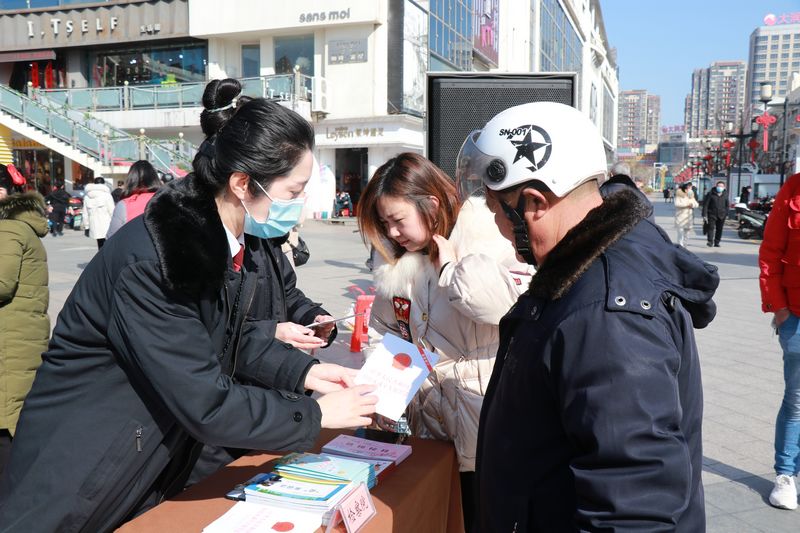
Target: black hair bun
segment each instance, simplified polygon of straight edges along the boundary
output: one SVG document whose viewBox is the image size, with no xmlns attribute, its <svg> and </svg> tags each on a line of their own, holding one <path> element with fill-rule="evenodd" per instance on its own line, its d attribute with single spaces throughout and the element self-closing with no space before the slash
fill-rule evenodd
<svg viewBox="0 0 800 533">
<path fill-rule="evenodd" d="M 202 130 L 207 137 L 210 137 L 218 132 L 233 115 L 236 111 L 236 107 L 229 107 L 226 109 L 221 109 L 230 105 L 241 93 L 241 85 L 238 80 L 229 78 L 221 80 L 213 80 L 207 84 L 203 96 L 203 102 L 204 110 L 201 114 L 200 120 Z"/>
</svg>

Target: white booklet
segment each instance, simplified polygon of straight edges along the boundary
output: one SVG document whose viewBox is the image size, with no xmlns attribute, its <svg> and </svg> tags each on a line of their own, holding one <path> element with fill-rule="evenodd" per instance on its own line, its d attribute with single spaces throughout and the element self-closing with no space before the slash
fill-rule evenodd
<svg viewBox="0 0 800 533">
<path fill-rule="evenodd" d="M 407 406 L 439 359 L 438 355 L 423 349 L 392 334 L 387 333 L 371 354 L 355 378 L 355 384 L 374 384 L 377 388 L 374 393 L 379 399 L 376 409 L 377 413 L 396 422 L 402 415 Z"/>
<path fill-rule="evenodd" d="M 278 531 L 297 533 L 313 533 L 320 528 L 323 514 L 293 510 L 266 505 L 261 503 L 238 502 L 223 515 L 203 529 L 203 533 L 274 533 Z"/>
</svg>

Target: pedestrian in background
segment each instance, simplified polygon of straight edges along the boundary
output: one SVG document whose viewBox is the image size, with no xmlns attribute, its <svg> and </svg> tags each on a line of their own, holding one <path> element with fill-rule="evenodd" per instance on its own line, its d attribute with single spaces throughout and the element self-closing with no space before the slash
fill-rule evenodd
<svg viewBox="0 0 800 533">
<path fill-rule="evenodd" d="M 47 204 L 48 217 L 50 222 L 50 233 L 54 236 L 63 236 L 63 227 L 67 209 L 69 205 L 70 195 L 63 189 L 63 183 L 56 183 L 53 187 L 53 191 L 44 198 Z"/>
<path fill-rule="evenodd" d="M 751 187 L 749 186 L 743 186 L 741 190 L 740 198 L 739 199 L 739 203 L 744 204 L 745 208 L 749 208 L 750 197 L 750 193 Z"/>
<path fill-rule="evenodd" d="M 41 362 L 41 354 L 46 350 L 50 332 L 50 324 L 47 312 L 49 300 L 47 255 L 40 238 L 47 234 L 48 228 L 44 200 L 37 192 L 0 195 L 0 368 L 0 475 L 5 468 L 13 440 L 20 411 L 33 382 L 36 370 Z M 0 191 L 12 190 L 11 182 L 0 177 Z"/>
<path fill-rule="evenodd" d="M 112 196 L 102 177 L 96 177 L 93 184 L 88 184 L 85 188 L 85 193 L 83 201 L 83 226 L 89 230 L 88 236 L 97 241 L 98 249 L 102 248 L 107 236 L 115 206 Z"/>
<path fill-rule="evenodd" d="M 774 323 L 783 353 L 784 395 L 777 417 L 775 433 L 775 465 L 776 479 L 769 498 L 770 504 L 779 508 L 792 510 L 798 507 L 798 496 L 795 479 L 800 471 L 800 228 L 797 221 L 800 216 L 796 206 L 800 204 L 800 173 L 789 177 L 776 196 L 774 206 L 767 220 L 762 243 L 759 250 L 760 284 L 763 312 L 774 313 Z"/>
<path fill-rule="evenodd" d="M 675 208 L 675 225 L 677 229 L 677 244 L 686 248 L 687 238 L 693 232 L 694 216 L 694 209 L 699 207 L 699 203 L 695 199 L 694 194 L 688 182 L 679 185 L 677 189 L 674 202 Z"/>
<path fill-rule="evenodd" d="M 371 326 L 381 334 L 389 332 L 437 353 L 441 357 L 408 408 L 407 414 L 412 434 L 421 437 L 453 441 L 458 455 L 462 486 L 463 507 L 467 532 L 478 531 L 475 516 L 477 497 L 474 472 L 479 413 L 498 347 L 498 323 L 519 295 L 527 289 L 532 269 L 517 260 L 512 246 L 498 231 L 482 197 L 470 197 L 464 189 L 465 202 L 462 208 L 451 178 L 431 162 L 418 154 L 402 153 L 379 167 L 363 192 L 359 206 L 359 226 L 365 243 L 374 246 L 384 264 L 375 266 L 376 297 L 371 312 Z"/>
<path fill-rule="evenodd" d="M 110 238 L 121 227 L 129 221 L 143 214 L 146 206 L 155 193 L 162 185 L 157 172 L 150 162 L 143 159 L 134 163 L 130 168 L 123 187 L 120 201 L 115 205 L 107 233 L 106 238 Z"/>
<path fill-rule="evenodd" d="M 477 472 L 480 495 L 480 532 L 653 531 L 703 532 L 705 524 L 702 472 L 702 384 L 693 328 L 706 326 L 716 314 L 712 297 L 720 280 L 714 267 L 672 243 L 664 231 L 646 219 L 648 209 L 635 192 L 624 190 L 604 200 L 597 189 L 606 171 L 605 145 L 595 124 L 575 107 L 549 102 L 519 105 L 501 112 L 463 145 L 456 164 L 462 174 L 482 180 L 487 189 L 487 202 L 503 235 L 514 243 L 519 256 L 537 269 L 528 289 L 500 322 L 500 347 L 482 409 L 477 452 Z"/>
<path fill-rule="evenodd" d="M 116 188 L 111 193 L 116 205 L 122 198 L 123 194 L 124 180 L 118 180 Z"/>
<path fill-rule="evenodd" d="M 718 181 L 713 190 L 707 193 L 704 199 L 702 213 L 703 221 L 707 226 L 707 247 L 719 247 L 728 210 L 728 201 L 725 192 L 725 181 Z"/>
<path fill-rule="evenodd" d="M 377 399 L 368 385 L 351 386 L 355 371 L 320 362 L 277 339 L 269 321 L 272 285 L 267 285 L 261 268 L 273 259 L 264 242 L 297 213 L 293 201 L 301 196 L 311 174 L 314 131 L 305 119 L 274 101 L 258 98 L 239 104 L 235 98 L 242 86 L 235 80 L 211 81 L 203 97 L 206 114 L 236 109 L 200 147 L 190 174 L 156 194 L 145 214 L 127 224 L 92 258 L 66 301 L 21 414 L 8 468 L 0 480 L 0 532 L 109 531 L 180 491 L 204 443 L 251 449 L 306 451 L 316 442 L 321 427 L 340 428 L 368 424 Z M 305 323 L 328 319 L 309 306 Z M 307 394 L 314 390 L 323 395 L 316 399 Z"/>
</svg>

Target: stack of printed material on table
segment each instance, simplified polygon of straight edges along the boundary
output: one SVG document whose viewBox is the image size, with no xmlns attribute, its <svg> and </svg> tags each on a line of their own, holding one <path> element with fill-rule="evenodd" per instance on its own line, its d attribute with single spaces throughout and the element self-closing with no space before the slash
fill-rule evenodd
<svg viewBox="0 0 800 533">
<path fill-rule="evenodd" d="M 318 530 L 322 523 L 322 516 L 318 513 L 312 513 L 285 509 L 261 504 L 257 504 L 239 501 L 222 516 L 204 528 L 202 533 L 270 533 L 291 531 L 293 533 L 312 533 Z"/>
<path fill-rule="evenodd" d="M 375 484 L 376 479 L 374 466 L 369 462 L 323 453 L 319 454 L 307 453 L 292 453 L 280 459 L 275 467 L 275 471 L 285 477 L 302 480 L 318 480 L 338 482 L 352 482 L 354 486 L 363 482 L 368 488 L 372 488 Z"/>
<path fill-rule="evenodd" d="M 274 472 L 270 472 L 259 477 L 257 481 L 245 487 L 245 500 L 250 503 L 263 503 L 277 507 L 318 513 L 323 514 L 334 508 L 337 503 L 352 490 L 353 486 L 349 481 L 309 480 L 300 480 L 286 477 Z"/>
<path fill-rule="evenodd" d="M 352 436 L 348 435 L 339 435 L 324 446 L 321 450 L 325 453 L 372 461 L 389 461 L 395 464 L 399 464 L 412 453 L 412 447 L 408 445 L 384 443 Z"/>
</svg>

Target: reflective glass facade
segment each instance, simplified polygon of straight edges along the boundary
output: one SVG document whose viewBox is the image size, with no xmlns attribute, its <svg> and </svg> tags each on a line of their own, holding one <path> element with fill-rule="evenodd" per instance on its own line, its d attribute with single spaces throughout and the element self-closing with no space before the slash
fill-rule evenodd
<svg viewBox="0 0 800 533">
<path fill-rule="evenodd" d="M 472 70 L 473 4 L 473 0 L 430 0 L 429 31 L 430 53 L 438 59 L 447 63 L 459 70 Z"/>
<path fill-rule="evenodd" d="M 566 14 L 557 0 L 542 0 L 541 9 L 541 71 L 562 72 L 575 72 L 580 73 L 582 68 L 582 46 L 580 38 L 570 23 Z"/>
<path fill-rule="evenodd" d="M 207 54 L 207 46 L 205 42 L 192 41 L 183 43 L 177 42 L 161 45 L 149 45 L 106 51 L 93 51 L 90 55 L 90 67 L 89 78 L 91 87 L 122 86 L 126 81 L 131 85 L 162 85 L 185 82 L 201 82 L 206 80 Z"/>
<path fill-rule="evenodd" d="M 307 35 L 280 37 L 274 37 L 275 74 L 292 74 L 296 66 L 298 73 L 308 76 L 314 76 L 314 34 Z"/>
<path fill-rule="evenodd" d="M 48 7 L 69 6 L 71 7 L 77 4 L 95 4 L 109 0 L 0 0 L 0 10 L 22 10 Z"/>
</svg>

